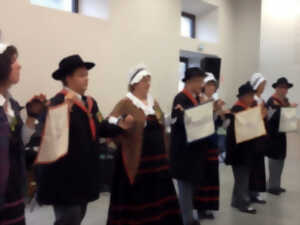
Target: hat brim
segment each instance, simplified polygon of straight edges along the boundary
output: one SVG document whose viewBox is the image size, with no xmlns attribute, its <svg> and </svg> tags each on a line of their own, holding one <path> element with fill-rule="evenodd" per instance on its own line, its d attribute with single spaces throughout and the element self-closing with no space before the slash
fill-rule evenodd
<svg viewBox="0 0 300 225">
<path fill-rule="evenodd" d="M 288 89 L 292 88 L 294 85 L 290 83 L 284 83 L 284 85 L 287 85 L 288 86 Z M 277 83 L 274 83 L 272 86 L 274 89 L 278 87 L 278 85 L 281 85 Z M 283 83 L 282 83 L 283 84 Z"/>
<path fill-rule="evenodd" d="M 62 69 L 57 69 L 52 75 L 53 79 L 57 80 L 61 80 L 70 72 Z M 73 68 L 73 70 L 78 69 L 76 68 L 84 67 L 88 70 L 92 69 L 95 65 L 95 63 L 90 62 L 86 62 L 84 63 L 79 65 Z"/>
</svg>

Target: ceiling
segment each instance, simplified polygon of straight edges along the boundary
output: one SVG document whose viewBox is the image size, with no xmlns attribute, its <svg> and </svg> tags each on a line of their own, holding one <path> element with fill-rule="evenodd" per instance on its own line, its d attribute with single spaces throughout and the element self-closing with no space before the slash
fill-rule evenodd
<svg viewBox="0 0 300 225">
<path fill-rule="evenodd" d="M 181 0 L 182 7 L 182 11 L 190 13 L 195 15 L 199 15 L 204 14 L 208 12 L 217 8 L 217 6 L 210 4 L 202 0 Z"/>
</svg>

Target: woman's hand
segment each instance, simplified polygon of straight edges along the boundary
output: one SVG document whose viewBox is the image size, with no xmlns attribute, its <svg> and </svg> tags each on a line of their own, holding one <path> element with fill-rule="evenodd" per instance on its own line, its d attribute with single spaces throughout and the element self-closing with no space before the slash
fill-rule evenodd
<svg viewBox="0 0 300 225">
<path fill-rule="evenodd" d="M 36 96 L 35 96 L 26 104 L 26 108 L 28 117 L 34 118 L 35 119 L 39 118 L 40 115 L 46 110 L 47 106 L 47 101 L 46 96 L 41 94 L 42 95 Z"/>
<path fill-rule="evenodd" d="M 134 121 L 134 120 L 133 116 L 129 114 L 130 115 L 128 115 L 123 119 L 119 121 L 118 125 L 125 130 L 127 130 L 133 127 Z"/>
<path fill-rule="evenodd" d="M 291 107 L 295 107 L 294 108 L 298 107 L 298 104 L 297 103 L 293 103 L 292 102 Z"/>
<path fill-rule="evenodd" d="M 175 107 L 175 110 L 179 110 L 183 112 L 184 110 L 184 108 L 179 104 L 178 103 Z"/>
<path fill-rule="evenodd" d="M 267 117 L 268 113 L 268 112 L 267 108 L 263 105 L 261 105 L 262 117 L 265 118 Z"/>
</svg>

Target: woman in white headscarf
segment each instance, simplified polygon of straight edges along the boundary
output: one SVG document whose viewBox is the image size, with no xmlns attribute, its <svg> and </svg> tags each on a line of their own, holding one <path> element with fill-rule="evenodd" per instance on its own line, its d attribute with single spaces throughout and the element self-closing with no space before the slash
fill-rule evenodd
<svg viewBox="0 0 300 225">
<path fill-rule="evenodd" d="M 109 122 L 117 124 L 124 129 L 124 133 L 115 140 L 120 149 L 117 156 L 116 165 L 112 188 L 110 206 L 107 224 L 112 225 L 116 224 L 121 225 L 139 224 L 142 225 L 181 225 L 183 224 L 176 194 L 169 171 L 169 164 L 165 140 L 165 134 L 164 117 L 159 105 L 149 93 L 151 82 L 151 75 L 145 66 L 139 65 L 130 73 L 129 80 L 129 92 L 114 108 L 109 118 Z"/>
<path fill-rule="evenodd" d="M 266 192 L 266 185 L 265 162 L 265 155 L 267 146 L 266 145 L 266 141 L 267 137 L 262 137 L 257 139 L 255 145 L 256 145 L 255 149 L 255 164 L 256 166 L 252 169 L 250 177 L 250 186 L 249 188 L 251 192 L 250 195 L 252 203 L 264 204 L 267 202 L 263 198 L 260 193 Z M 263 100 L 262 95 L 265 89 L 266 84 L 266 80 L 263 75 L 259 73 L 256 73 L 251 76 L 250 83 L 255 92 L 255 96 L 254 97 L 255 101 L 252 105 L 261 105 L 265 122 L 267 122 L 267 109 L 265 105 L 265 101 Z"/>
</svg>

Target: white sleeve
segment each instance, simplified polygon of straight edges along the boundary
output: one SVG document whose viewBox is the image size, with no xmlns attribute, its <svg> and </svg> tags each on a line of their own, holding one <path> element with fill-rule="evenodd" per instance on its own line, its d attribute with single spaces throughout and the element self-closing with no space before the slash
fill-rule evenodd
<svg viewBox="0 0 300 225">
<path fill-rule="evenodd" d="M 117 125 L 120 119 L 120 116 L 119 118 L 111 116 L 110 116 L 108 120 L 109 123 L 112 124 Z"/>
<path fill-rule="evenodd" d="M 22 138 L 24 145 L 27 145 L 28 144 L 30 140 L 32 135 L 34 134 L 35 130 L 35 129 L 30 128 L 25 124 L 22 128 Z"/>
</svg>

